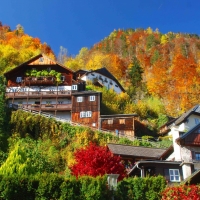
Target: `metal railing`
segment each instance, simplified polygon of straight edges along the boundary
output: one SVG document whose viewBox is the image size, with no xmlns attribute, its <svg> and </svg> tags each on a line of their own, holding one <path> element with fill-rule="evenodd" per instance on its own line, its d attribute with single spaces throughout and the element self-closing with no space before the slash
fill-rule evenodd
<svg viewBox="0 0 200 200">
<path fill-rule="evenodd" d="M 66 119 L 64 118 L 58 117 L 56 116 L 45 112 L 34 110 L 28 108 L 22 107 L 24 106 L 19 106 L 15 104 L 10 104 L 10 108 L 11 107 L 15 109 L 19 109 L 22 110 L 26 112 L 29 112 L 33 114 L 41 115 L 45 117 L 55 119 L 57 121 L 66 122 L 71 124 L 71 120 Z"/>
<path fill-rule="evenodd" d="M 59 121 L 65 123 L 69 123 L 70 125 L 77 126 L 81 126 L 89 128 L 95 131 L 100 131 L 104 133 L 111 134 L 114 136 L 121 138 L 126 138 L 132 141 L 137 140 L 142 142 L 146 142 L 150 143 L 153 147 L 161 148 L 160 144 L 155 141 L 154 141 L 150 139 L 145 139 L 141 137 L 131 136 L 123 134 L 117 134 L 117 136 L 115 132 L 111 130 L 101 129 L 89 126 L 84 124 L 73 122 L 71 120 L 59 117 L 56 116 L 45 112 L 34 110 L 28 108 L 22 107 L 24 106 L 19 106 L 15 104 L 10 104 L 10 108 L 11 107 L 17 110 L 18 109 L 22 110 L 26 112 L 29 112 L 33 114 L 41 115 L 45 117 L 55 119 L 53 120 Z"/>
<path fill-rule="evenodd" d="M 37 96 L 37 97 L 44 96 L 69 96 L 71 95 L 71 91 L 69 90 L 67 91 L 28 91 L 30 92 L 26 91 L 22 92 L 21 91 L 15 92 L 6 92 L 6 96 L 10 98 L 17 97 L 22 97 Z"/>
</svg>

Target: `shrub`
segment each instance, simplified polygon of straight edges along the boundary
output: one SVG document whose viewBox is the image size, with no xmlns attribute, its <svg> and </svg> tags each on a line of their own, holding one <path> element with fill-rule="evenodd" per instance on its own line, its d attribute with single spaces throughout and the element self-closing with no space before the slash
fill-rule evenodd
<svg viewBox="0 0 200 200">
<path fill-rule="evenodd" d="M 200 186 L 194 185 L 186 186 L 188 185 L 183 185 L 179 186 L 175 186 L 166 188 L 162 193 L 162 200 L 167 200 L 169 199 L 176 200 L 174 199 L 179 200 L 199 200 L 200 198 Z"/>
<path fill-rule="evenodd" d="M 123 199 L 130 200 L 160 200 L 161 198 L 161 193 L 166 186 L 166 182 L 164 178 L 165 177 L 159 176 L 155 177 L 147 177 L 143 178 L 137 177 L 131 177 L 127 178 L 122 181 L 118 183 L 117 190 L 116 199 L 121 200 L 125 200 Z"/>
</svg>

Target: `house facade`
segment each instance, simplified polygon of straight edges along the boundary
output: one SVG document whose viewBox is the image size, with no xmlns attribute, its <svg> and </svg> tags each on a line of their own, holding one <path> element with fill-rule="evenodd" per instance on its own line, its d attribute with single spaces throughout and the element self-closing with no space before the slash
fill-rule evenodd
<svg viewBox="0 0 200 200">
<path fill-rule="evenodd" d="M 114 76 L 104 67 L 96 70 L 85 71 L 87 70 L 79 70 L 76 72 L 75 73 L 76 79 L 80 79 L 86 81 L 86 82 L 88 81 L 92 83 L 97 86 L 101 87 L 105 87 L 108 89 L 112 89 L 117 93 L 125 92 L 124 88 L 122 86 Z"/>
<path fill-rule="evenodd" d="M 67 120 L 71 120 L 72 102 L 72 93 L 86 90 L 85 89 L 85 82 L 81 80 L 73 80 L 74 73 L 73 71 L 52 60 L 44 55 L 42 54 L 37 56 L 9 71 L 4 74 L 7 80 L 6 95 L 9 104 L 12 105 L 12 104 L 27 108 L 27 109 L 40 111 L 52 114 L 58 117 L 64 118 Z"/>
<path fill-rule="evenodd" d="M 170 184 L 180 182 L 189 183 L 191 178 L 193 183 L 200 183 L 198 177 L 200 177 L 200 114 L 200 106 L 196 105 L 178 118 L 172 120 L 161 127 L 163 133 L 172 137 L 173 145 L 166 149 L 161 149 L 141 147 L 135 147 L 123 145 L 108 144 L 108 147 L 113 154 L 121 156 L 125 163 L 131 163 L 131 168 L 129 168 L 128 173 L 129 176 L 137 176 L 141 177 L 161 175 L 165 177 L 167 182 Z"/>
<path fill-rule="evenodd" d="M 79 123 L 83 125 L 84 125 L 95 128 L 99 128 L 100 108 L 101 98 L 101 94 L 100 92 L 92 91 L 83 91 L 81 92 L 72 92 L 72 103 L 71 118 L 72 122 Z"/>
<path fill-rule="evenodd" d="M 140 177 L 153 176 L 161 175 L 165 177 L 167 182 L 170 183 L 181 182 L 183 179 L 183 173 L 182 169 L 181 162 L 172 161 L 168 161 L 164 160 L 165 158 L 166 157 L 170 155 L 173 149 L 171 147 L 167 149 L 161 148 L 155 148 L 139 146 L 135 146 L 116 144 L 111 144 L 111 143 L 107 145 L 109 150 L 115 155 L 116 155 L 120 156 L 125 164 L 128 176 L 136 176 Z"/>
<path fill-rule="evenodd" d="M 111 131 L 116 133 L 116 136 L 123 137 L 121 136 L 125 136 L 131 139 L 131 138 L 133 139 L 136 135 L 136 130 L 137 126 L 136 125 L 136 119 L 138 119 L 138 115 L 134 114 L 116 114 L 112 115 L 101 115 L 100 118 L 100 129 L 106 131 Z"/>
</svg>

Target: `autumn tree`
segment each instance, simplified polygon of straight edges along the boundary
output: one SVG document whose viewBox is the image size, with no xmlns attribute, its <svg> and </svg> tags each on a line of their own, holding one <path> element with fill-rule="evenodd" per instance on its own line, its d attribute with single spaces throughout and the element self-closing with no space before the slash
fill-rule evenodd
<svg viewBox="0 0 200 200">
<path fill-rule="evenodd" d="M 70 167 L 72 174 L 76 176 L 76 177 L 80 176 L 87 175 L 95 177 L 98 176 L 102 176 L 106 174 L 120 174 L 120 175 L 119 179 L 123 179 L 125 176 L 125 169 L 124 165 L 123 165 L 120 157 L 118 156 L 113 155 L 105 146 L 98 146 L 94 144 L 90 143 L 90 145 L 85 148 L 78 149 L 74 154 L 76 162 L 77 163 Z"/>
</svg>

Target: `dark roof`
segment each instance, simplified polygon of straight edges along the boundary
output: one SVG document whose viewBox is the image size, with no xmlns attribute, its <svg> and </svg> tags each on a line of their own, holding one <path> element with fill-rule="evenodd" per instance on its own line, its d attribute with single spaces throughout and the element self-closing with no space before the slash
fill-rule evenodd
<svg viewBox="0 0 200 200">
<path fill-rule="evenodd" d="M 152 159 L 157 159 L 167 150 L 165 149 L 157 148 L 153 148 L 138 146 L 134 146 L 118 144 L 112 144 L 110 143 L 107 145 L 109 149 L 113 154 L 127 156 L 140 157 Z"/>
<path fill-rule="evenodd" d="M 164 160 L 168 157 L 173 153 L 174 149 L 173 145 L 172 145 L 167 149 L 166 150 L 159 158 L 160 159 Z"/>
<path fill-rule="evenodd" d="M 115 118 L 125 118 L 136 117 L 139 115 L 135 114 L 113 114 L 111 115 L 100 115 L 100 118 L 106 119 Z"/>
<path fill-rule="evenodd" d="M 139 166 L 140 164 L 149 163 L 150 164 L 151 163 L 155 163 L 156 165 L 156 163 L 164 165 L 168 164 L 172 165 L 176 165 L 180 166 L 181 162 L 177 161 L 163 161 L 157 160 L 153 160 L 151 161 L 140 161 L 136 162 L 132 169 L 128 172 L 128 176 L 129 175 L 135 171 L 133 170 L 136 170 Z"/>
<path fill-rule="evenodd" d="M 41 57 L 47 57 L 47 58 L 61 67 L 72 72 L 73 74 L 74 72 L 72 70 L 59 63 L 58 62 L 53 60 L 47 56 L 43 54 L 39 54 L 39 55 L 33 57 L 27 61 L 21 64 L 7 72 L 4 73 L 5 76 L 11 72 L 14 71 L 18 70 L 19 68 L 25 65 L 26 65 L 31 62 Z M 30 66 L 33 67 L 33 65 Z"/>
<path fill-rule="evenodd" d="M 90 90 L 86 90 L 88 91 L 74 92 L 71 94 L 75 96 L 76 95 L 86 95 L 90 94 L 88 95 L 93 94 L 101 94 L 101 92 Z"/>
<path fill-rule="evenodd" d="M 87 71 L 86 74 L 94 72 L 98 73 L 107 77 L 115 81 L 123 92 L 125 92 L 125 90 L 114 76 L 104 67 L 99 69 Z M 83 69 L 82 71 L 84 71 Z"/>
<path fill-rule="evenodd" d="M 179 117 L 177 119 L 175 122 L 175 125 L 178 125 L 185 121 L 191 114 L 200 115 L 200 105 L 197 105 L 195 106 L 183 114 Z"/>
</svg>

